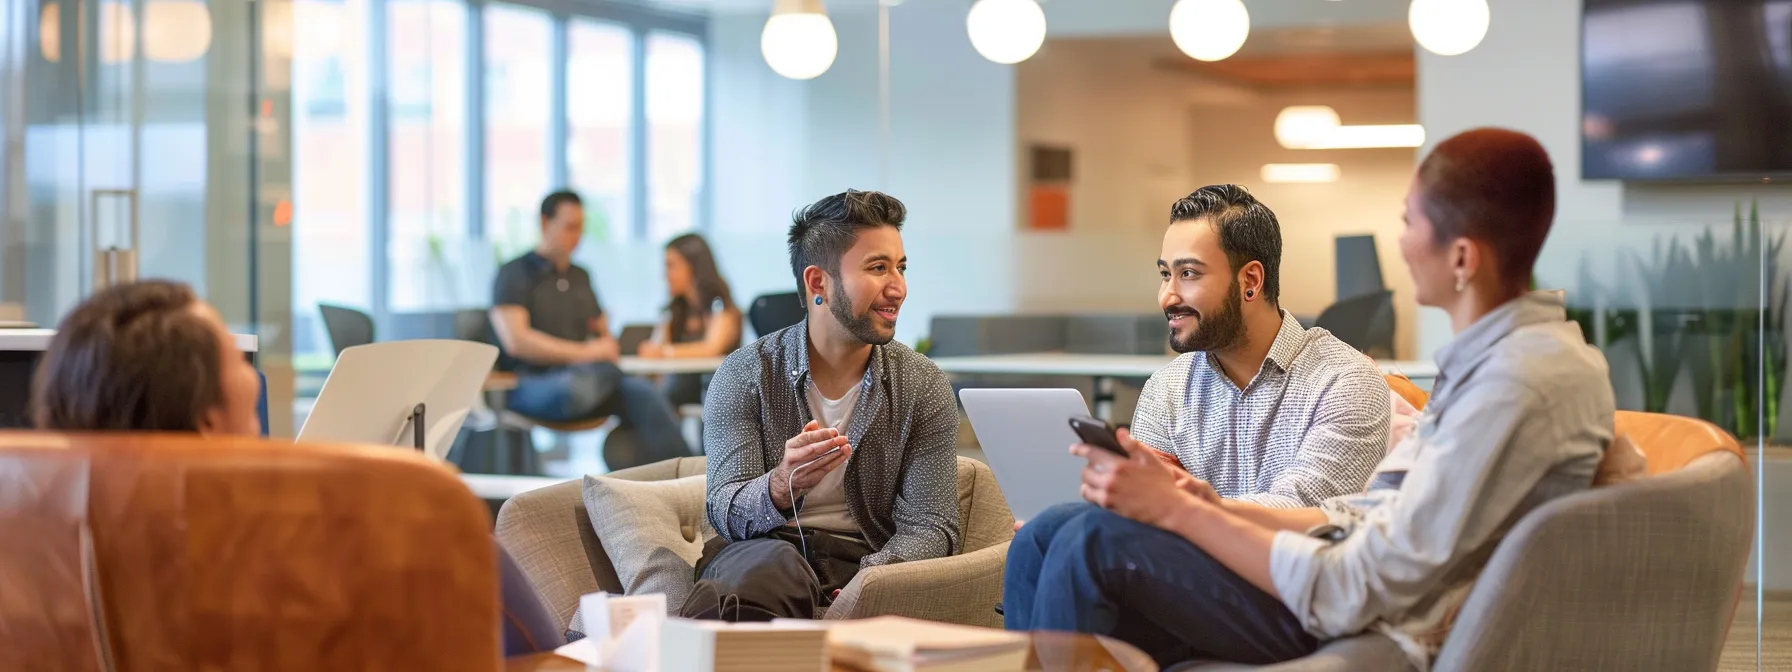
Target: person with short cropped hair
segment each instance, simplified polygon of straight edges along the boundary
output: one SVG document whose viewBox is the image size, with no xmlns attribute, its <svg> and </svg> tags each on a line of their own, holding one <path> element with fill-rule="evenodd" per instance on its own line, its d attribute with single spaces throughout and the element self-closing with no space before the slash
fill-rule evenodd
<svg viewBox="0 0 1792 672">
<path fill-rule="evenodd" d="M 1050 536 L 1029 532 L 1041 521 L 1030 521 L 1012 544 L 1043 555 L 1034 582 L 1019 587 L 1011 578 L 1004 596 L 1009 627 L 1099 633 L 1130 641 L 1166 665 L 1189 660 L 1269 664 L 1307 656 L 1324 641 L 1372 630 L 1393 638 L 1418 670 L 1428 668 L 1481 569 L 1514 523 L 1546 502 L 1589 487 L 1604 450 L 1613 438 L 1614 399 L 1605 359 L 1567 318 L 1561 292 L 1527 292 L 1532 268 L 1553 220 L 1555 175 L 1548 155 L 1534 138 L 1508 130 L 1478 129 L 1441 141 L 1420 164 L 1406 200 L 1406 228 L 1400 243 L 1420 304 L 1448 312 L 1456 338 L 1436 354 L 1440 374 L 1417 430 L 1376 466 L 1364 493 L 1334 496 L 1312 507 L 1280 509 L 1220 498 L 1213 488 L 1164 466 L 1139 439 L 1120 432 L 1128 458 L 1079 444 L 1071 451 L 1088 459 L 1082 486 L 1084 499 L 1100 507 L 1055 527 Z"/>
<path fill-rule="evenodd" d="M 621 422 L 606 438 L 605 465 L 613 471 L 692 454 L 670 404 L 649 380 L 623 374 L 617 364 L 621 354 L 588 272 L 571 260 L 583 236 L 585 215 L 581 198 L 568 190 L 547 195 L 540 208 L 541 240 L 535 249 L 503 265 L 496 274 L 490 316 L 493 328 L 504 355 L 498 365 L 517 374 L 516 388 L 507 392 L 507 407 L 525 416 L 552 422 L 571 422 L 615 414 Z"/>
<path fill-rule="evenodd" d="M 961 549 L 956 466 L 957 407 L 947 377 L 926 358 L 893 339 L 898 314 L 907 296 L 907 258 L 900 233 L 907 209 L 887 193 L 848 191 L 821 199 L 795 213 L 788 239 L 791 266 L 808 314 L 803 322 L 766 336 L 730 355 L 714 376 L 704 406 L 704 443 L 707 448 L 707 515 L 718 536 L 706 548 L 696 570 L 699 581 L 681 610 L 685 616 L 731 620 L 814 617 L 862 568 L 948 556 Z"/>
</svg>

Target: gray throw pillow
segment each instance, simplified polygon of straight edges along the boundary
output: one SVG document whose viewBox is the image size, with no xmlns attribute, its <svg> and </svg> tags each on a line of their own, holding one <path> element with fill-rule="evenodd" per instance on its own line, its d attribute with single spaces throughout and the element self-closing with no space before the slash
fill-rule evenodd
<svg viewBox="0 0 1792 672">
<path fill-rule="evenodd" d="M 694 584 L 694 566 L 700 558 L 706 541 L 716 536 L 705 515 L 706 481 L 702 474 L 666 481 L 633 481 L 587 475 L 583 481 L 583 501 L 598 538 L 615 569 L 625 595 L 664 593 L 669 610 L 676 612 L 684 603 Z M 582 614 L 575 612 L 568 628 L 576 633 L 585 633 Z"/>
</svg>

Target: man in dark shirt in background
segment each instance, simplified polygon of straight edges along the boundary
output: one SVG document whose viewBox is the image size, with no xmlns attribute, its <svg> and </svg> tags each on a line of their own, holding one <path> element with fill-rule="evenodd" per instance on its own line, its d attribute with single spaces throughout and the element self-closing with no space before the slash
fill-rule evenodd
<svg viewBox="0 0 1792 672">
<path fill-rule="evenodd" d="M 611 335 L 589 274 L 570 260 L 583 235 L 584 213 L 580 197 L 563 190 L 546 196 L 541 207 L 541 241 L 535 250 L 505 264 L 496 275 L 491 313 L 493 327 L 505 355 L 501 363 L 518 374 L 518 386 L 507 395 L 510 410 L 542 421 L 567 422 L 609 415 L 620 416 L 620 424 L 609 436 L 604 451 L 606 466 L 615 470 L 691 454 L 668 402 L 647 380 L 623 375 L 617 365 L 621 353 L 618 342 Z"/>
</svg>

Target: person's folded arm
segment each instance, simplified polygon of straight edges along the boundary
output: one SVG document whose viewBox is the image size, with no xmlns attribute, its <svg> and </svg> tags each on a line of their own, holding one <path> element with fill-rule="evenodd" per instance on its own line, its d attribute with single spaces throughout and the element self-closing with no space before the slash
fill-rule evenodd
<svg viewBox="0 0 1792 672">
<path fill-rule="evenodd" d="M 506 352 L 522 360 L 545 365 L 574 364 L 597 361 L 596 353 L 588 342 L 578 342 L 557 338 L 530 327 L 528 310 L 518 305 L 496 305 L 489 312 L 495 336 Z"/>
<path fill-rule="evenodd" d="M 1391 412 L 1388 389 L 1383 377 L 1371 367 L 1366 366 L 1340 375 L 1321 390 L 1318 408 L 1299 448 L 1294 464 L 1278 475 L 1266 490 L 1237 497 L 1237 501 L 1273 508 L 1286 509 L 1317 506 L 1322 501 L 1341 495 L 1362 491 L 1369 477 L 1386 452 Z"/>
<path fill-rule="evenodd" d="M 714 314 L 709 321 L 702 340 L 688 343 L 666 344 L 660 346 L 660 355 L 667 358 L 694 358 L 722 356 L 728 354 L 739 341 L 742 323 L 741 313 L 737 309 L 729 308 Z"/>
<path fill-rule="evenodd" d="M 1359 633 L 1380 617 L 1409 609 L 1423 599 L 1465 555 L 1489 541 L 1557 461 L 1559 448 L 1567 438 L 1549 418 L 1551 406 L 1530 388 L 1505 384 L 1459 388 L 1452 404 L 1422 441 L 1397 491 L 1387 490 L 1377 506 L 1368 510 L 1348 537 L 1336 544 L 1289 532 L 1280 532 L 1273 541 L 1272 570 L 1276 592 L 1310 632 L 1327 638 Z"/>
<path fill-rule="evenodd" d="M 861 560 L 861 566 L 870 567 L 898 562 L 923 560 L 953 555 L 961 549 L 957 483 L 956 437 L 959 425 L 957 411 L 949 381 L 941 374 L 926 384 L 930 388 L 918 402 L 905 451 L 906 457 L 894 508 L 895 533 L 883 547 Z"/>
<path fill-rule="evenodd" d="M 777 464 L 767 464 L 767 451 L 762 441 L 757 363 L 747 354 L 728 359 L 717 371 L 705 398 L 703 423 L 704 443 L 707 452 L 706 477 L 707 488 L 706 513 L 717 534 L 730 542 L 757 538 L 787 523 L 790 516 L 774 504 L 770 494 L 771 469 Z"/>
</svg>

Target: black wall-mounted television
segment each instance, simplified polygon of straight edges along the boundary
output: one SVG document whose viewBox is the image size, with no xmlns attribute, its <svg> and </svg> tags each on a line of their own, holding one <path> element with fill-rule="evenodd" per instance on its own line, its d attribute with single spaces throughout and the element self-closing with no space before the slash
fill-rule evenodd
<svg viewBox="0 0 1792 672">
<path fill-rule="evenodd" d="M 1792 0 L 1584 0 L 1582 35 L 1582 174 L 1585 179 L 1712 181 L 1758 181 L 1764 178 L 1792 177 Z"/>
</svg>

